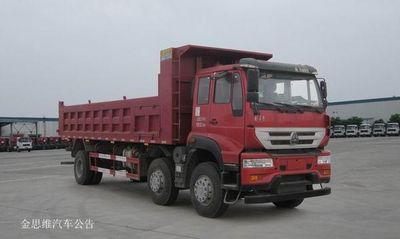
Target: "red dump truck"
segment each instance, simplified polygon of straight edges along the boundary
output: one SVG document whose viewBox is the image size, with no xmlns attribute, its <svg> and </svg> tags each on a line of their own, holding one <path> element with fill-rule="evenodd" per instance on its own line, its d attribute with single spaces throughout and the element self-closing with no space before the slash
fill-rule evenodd
<svg viewBox="0 0 400 239">
<path fill-rule="evenodd" d="M 270 62 L 271 54 L 236 50 L 187 45 L 160 51 L 160 72 L 158 76 L 158 96 L 145 98 L 129 99 L 69 106 L 59 103 L 59 133 L 63 139 L 73 141 L 71 155 L 75 158 L 74 171 L 76 182 L 82 185 L 99 184 L 104 173 L 147 183 L 154 203 L 161 205 L 174 204 L 180 190 L 189 189 L 192 203 L 198 214 L 207 217 L 218 217 L 231 205 L 242 199 L 247 203 L 274 203 L 277 207 L 293 208 L 301 204 L 305 198 L 331 194 L 331 189 L 324 184 L 330 182 L 331 170 L 331 153 L 323 148 L 328 144 L 330 133 L 330 118 L 325 114 L 327 91 L 325 80 L 316 77 L 317 71 L 312 66 Z M 138 90 L 141 85 L 131 85 Z"/>
</svg>

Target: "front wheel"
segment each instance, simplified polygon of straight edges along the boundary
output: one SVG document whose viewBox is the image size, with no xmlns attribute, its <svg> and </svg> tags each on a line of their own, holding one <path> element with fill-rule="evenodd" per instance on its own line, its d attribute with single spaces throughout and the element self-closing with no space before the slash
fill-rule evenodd
<svg viewBox="0 0 400 239">
<path fill-rule="evenodd" d="M 93 174 L 92 178 L 90 182 L 91 185 L 96 185 L 100 183 L 102 179 L 103 173 L 101 172 L 93 172 Z"/>
<path fill-rule="evenodd" d="M 291 209 L 296 207 L 300 205 L 304 200 L 305 199 L 294 199 L 296 200 L 291 200 L 283 201 L 273 202 L 274 205 L 279 208 L 284 208 Z"/>
<path fill-rule="evenodd" d="M 169 205 L 175 202 L 177 198 L 179 192 L 178 188 L 175 187 L 174 182 L 174 166 L 172 162 L 166 158 L 158 158 L 153 161 L 150 166 L 148 170 L 148 179 L 147 177 L 148 186 L 150 190 L 152 195 L 152 199 L 155 204 L 162 205 Z"/>
<path fill-rule="evenodd" d="M 195 168 L 191 177 L 190 186 L 190 195 L 192 203 L 198 214 L 205 217 L 213 218 L 221 216 L 228 208 L 228 204 L 224 204 L 224 190 L 222 190 L 220 176 L 217 169 L 217 164 L 210 162 L 205 162 L 200 164 Z"/>
</svg>

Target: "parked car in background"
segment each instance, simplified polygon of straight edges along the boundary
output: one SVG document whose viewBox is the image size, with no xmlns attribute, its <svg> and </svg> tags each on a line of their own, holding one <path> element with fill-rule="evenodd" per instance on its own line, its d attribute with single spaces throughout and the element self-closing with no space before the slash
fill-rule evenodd
<svg viewBox="0 0 400 239">
<path fill-rule="evenodd" d="M 345 126 L 343 125 L 335 125 L 333 128 L 333 137 L 345 137 Z"/>
<path fill-rule="evenodd" d="M 386 134 L 389 136 L 399 136 L 400 134 L 399 123 L 395 123 L 393 122 L 391 123 L 387 123 L 386 130 Z"/>
<path fill-rule="evenodd" d="M 386 134 L 385 124 L 383 123 L 375 123 L 373 126 L 373 136 L 377 137 L 378 136 L 385 136 Z"/>
<path fill-rule="evenodd" d="M 372 135 L 372 128 L 370 124 L 361 124 L 359 128 L 359 136 L 362 137 L 371 137 Z"/>
<path fill-rule="evenodd" d="M 14 147 L 14 151 L 15 150 L 19 152 L 25 150 L 27 150 L 29 152 L 32 150 L 33 146 L 32 147 L 32 142 L 31 138 L 27 137 L 20 137 L 22 138 L 17 138 L 16 143 Z"/>
<path fill-rule="evenodd" d="M 346 137 L 358 137 L 358 126 L 356 125 L 347 125 L 346 128 Z"/>
<path fill-rule="evenodd" d="M 7 151 L 9 151 L 9 138 L 7 137 L 0 137 L 0 152 Z"/>
</svg>

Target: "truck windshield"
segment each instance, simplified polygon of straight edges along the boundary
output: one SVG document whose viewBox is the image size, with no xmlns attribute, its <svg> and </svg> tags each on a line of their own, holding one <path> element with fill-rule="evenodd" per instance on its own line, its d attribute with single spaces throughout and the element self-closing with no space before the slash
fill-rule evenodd
<svg viewBox="0 0 400 239">
<path fill-rule="evenodd" d="M 20 141 L 18 142 L 31 142 L 30 138 L 22 138 L 18 140 Z"/>
<path fill-rule="evenodd" d="M 384 127 L 384 125 L 375 125 L 374 128 L 379 129 L 385 128 Z"/>
<path fill-rule="evenodd" d="M 347 128 L 352 130 L 357 128 L 357 126 L 348 126 Z"/>
<path fill-rule="evenodd" d="M 396 124 L 387 124 L 387 128 L 398 128 L 398 125 Z"/>
<path fill-rule="evenodd" d="M 318 84 L 315 78 L 311 77 L 297 76 L 291 76 L 277 75 L 269 74 L 265 72 L 260 72 L 259 87 L 259 102 L 267 104 L 274 104 L 275 106 L 286 105 L 290 105 L 303 108 L 322 108 L 323 104 L 320 95 Z"/>
<path fill-rule="evenodd" d="M 339 130 L 344 129 L 344 126 L 334 126 L 334 129 L 338 129 Z"/>
<path fill-rule="evenodd" d="M 361 124 L 360 129 L 368 129 L 371 127 L 368 125 L 362 125 Z"/>
</svg>

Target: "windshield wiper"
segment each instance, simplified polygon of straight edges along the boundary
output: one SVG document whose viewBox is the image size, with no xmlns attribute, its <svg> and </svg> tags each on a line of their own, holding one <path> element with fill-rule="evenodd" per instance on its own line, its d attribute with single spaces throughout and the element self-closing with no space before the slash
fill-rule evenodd
<svg viewBox="0 0 400 239">
<path fill-rule="evenodd" d="M 302 113 L 305 111 L 299 107 L 295 105 L 285 103 L 277 102 L 273 102 L 273 104 L 278 105 L 289 107 L 290 107 L 296 110 L 301 113 Z"/>
<path fill-rule="evenodd" d="M 296 105 L 296 106 L 304 108 L 310 109 L 317 112 L 321 113 L 325 110 L 323 110 L 319 107 L 316 107 L 308 105 Z"/>
<path fill-rule="evenodd" d="M 280 106 L 279 104 L 274 103 L 260 102 L 255 103 L 262 106 L 273 107 L 275 109 L 276 109 L 281 112 L 285 112 Z"/>
</svg>

